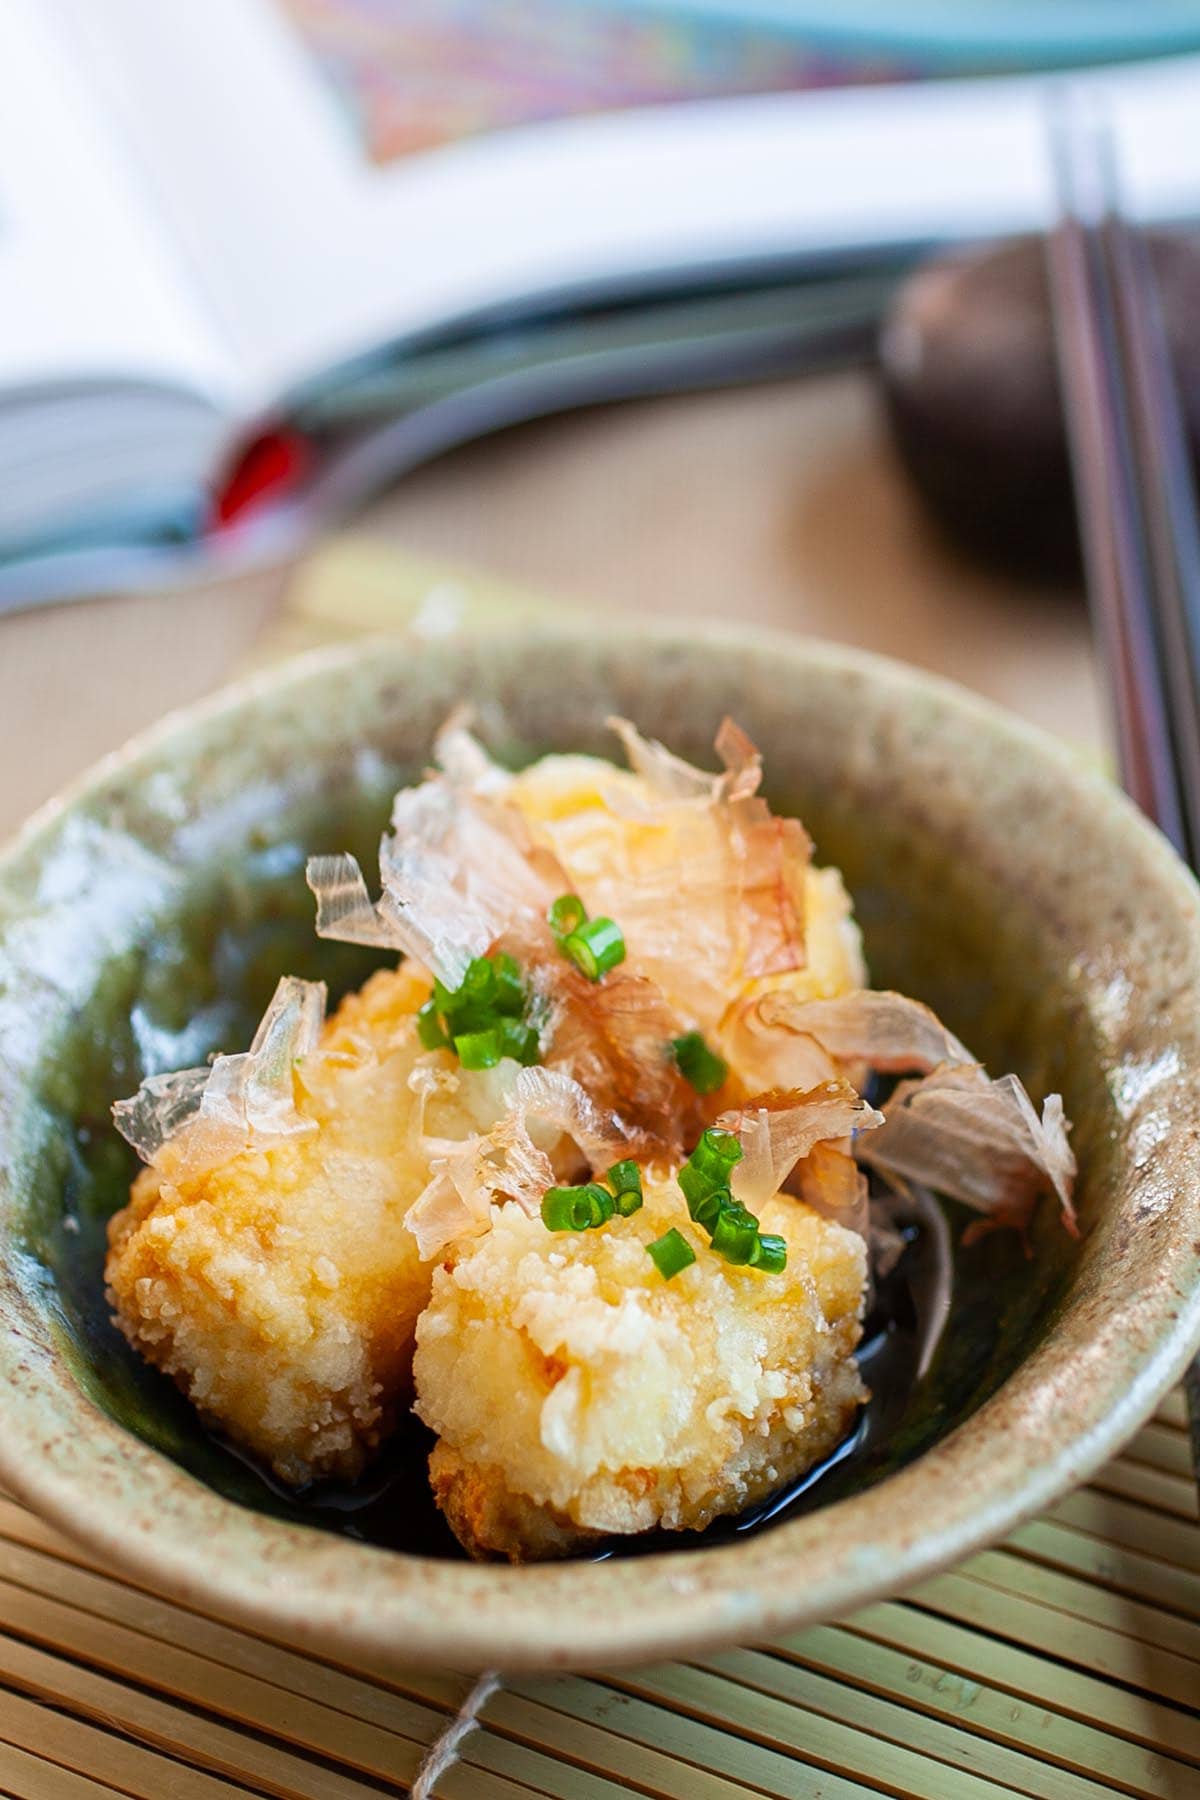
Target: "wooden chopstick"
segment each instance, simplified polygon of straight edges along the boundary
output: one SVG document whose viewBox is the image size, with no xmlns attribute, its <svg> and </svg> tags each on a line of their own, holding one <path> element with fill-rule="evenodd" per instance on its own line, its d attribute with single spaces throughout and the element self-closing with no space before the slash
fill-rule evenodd
<svg viewBox="0 0 1200 1800">
<path fill-rule="evenodd" d="M 1145 239 L 1133 232 L 1119 210 L 1110 210 L 1102 229 L 1110 267 L 1125 365 L 1137 475 L 1140 483 L 1154 614 L 1159 631 L 1166 715 L 1174 747 L 1179 804 L 1185 829 L 1187 857 L 1194 869 L 1200 865 L 1200 540 L 1189 453 L 1170 360 L 1156 285 Z"/>
<path fill-rule="evenodd" d="M 1051 296 L 1089 599 L 1101 656 L 1110 684 L 1123 785 L 1195 871 L 1200 871 L 1200 527 L 1189 451 L 1148 246 L 1122 215 L 1112 137 L 1074 111 L 1069 94 L 1051 122 L 1060 216 L 1047 241 Z M 1198 1356 L 1185 1374 L 1194 1476 L 1200 1485 L 1200 1361 Z"/>
<path fill-rule="evenodd" d="M 1185 857 L 1188 852 L 1172 738 L 1163 699 L 1163 671 L 1130 421 L 1129 397 L 1119 356 L 1118 315 L 1112 273 L 1100 227 L 1107 210 L 1095 143 L 1068 116 L 1057 121 L 1053 142 L 1062 213 L 1048 241 L 1048 269 L 1089 596 L 1097 638 L 1111 690 L 1121 777 L 1126 790 Z"/>
</svg>

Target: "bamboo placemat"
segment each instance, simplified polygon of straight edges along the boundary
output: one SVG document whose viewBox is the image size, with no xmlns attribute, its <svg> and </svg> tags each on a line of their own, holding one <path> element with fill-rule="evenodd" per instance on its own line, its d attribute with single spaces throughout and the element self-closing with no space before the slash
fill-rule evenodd
<svg viewBox="0 0 1200 1800">
<path fill-rule="evenodd" d="M 701 1800 L 760 1794 L 778 1800 L 857 1800 L 880 1793 L 909 1800 L 1086 1800 L 1115 1793 L 1174 1800 L 1200 1797 L 1200 1539 L 1181 1392 L 1174 1392 L 1117 1460 L 1090 1483 L 1004 1542 L 903 1597 L 771 1644 L 623 1674 L 503 1680 L 433 1790 L 445 1800 L 614 1800 L 622 1794 Z M 386 1678 L 227 1626 L 109 1570 L 13 1502 L 0 1498 L 0 1796 L 17 1800 L 227 1800 L 240 1794 L 289 1800 L 356 1800 L 407 1793 L 429 1746 L 446 1730 L 473 1687 L 473 1676 L 432 1668 Z M 461 604 L 529 607 L 525 592 L 349 540 L 310 562 L 262 657 L 393 624 L 418 606 L 425 630 L 442 630 Z"/>
<path fill-rule="evenodd" d="M 757 1794 L 785 1800 L 855 1800 L 879 1794 L 914 1800 L 1087 1800 L 1115 1793 L 1178 1800 L 1200 1795 L 1200 1543 L 1181 1392 L 1174 1392 L 1121 1456 L 1090 1483 L 1003 1543 L 907 1595 L 771 1644 L 628 1673 L 504 1680 L 435 1789 L 446 1800 L 613 1800 L 623 1794 L 702 1800 Z M 118 1576 L 11 1501 L 0 1500 L 0 1793 L 12 1800 L 227 1800 L 245 1794 L 288 1800 L 353 1800 L 407 1792 L 427 1747 L 442 1732 L 472 1686 L 471 1677 L 425 1667 L 387 1680 L 227 1626 Z"/>
</svg>

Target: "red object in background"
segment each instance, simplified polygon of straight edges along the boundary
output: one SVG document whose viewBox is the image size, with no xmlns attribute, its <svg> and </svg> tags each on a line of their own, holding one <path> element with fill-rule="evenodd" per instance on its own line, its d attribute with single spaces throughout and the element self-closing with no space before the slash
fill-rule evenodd
<svg viewBox="0 0 1200 1800">
<path fill-rule="evenodd" d="M 220 529 L 242 521 L 245 516 L 271 501 L 279 500 L 289 490 L 299 485 L 311 467 L 313 452 L 307 440 L 297 433 L 278 430 L 263 434 L 247 447 L 214 501 L 213 525 Z"/>
</svg>

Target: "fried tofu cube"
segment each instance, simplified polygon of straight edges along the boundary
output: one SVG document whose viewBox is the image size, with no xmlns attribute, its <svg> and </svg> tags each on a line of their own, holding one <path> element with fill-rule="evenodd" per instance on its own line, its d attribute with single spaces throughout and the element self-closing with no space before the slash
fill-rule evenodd
<svg viewBox="0 0 1200 1800">
<path fill-rule="evenodd" d="M 474 1556 L 530 1560 L 569 1553 L 606 1534 L 702 1528 L 720 1515 L 739 1512 L 797 1477 L 837 1445 L 865 1394 L 853 1356 L 861 1331 L 866 1258 L 863 1240 L 783 1194 L 762 1207 L 761 1227 L 788 1240 L 788 1267 L 775 1276 L 723 1262 L 691 1219 L 670 1172 L 656 1171 L 646 1177 L 642 1210 L 584 1233 L 555 1233 L 511 1205 L 494 1210 L 491 1231 L 440 1266 L 417 1329 L 416 1412 L 440 1437 L 430 1462 L 434 1494 L 463 1546 Z M 689 1240 L 697 1261 L 666 1282 L 645 1247 L 673 1226 Z"/>
<path fill-rule="evenodd" d="M 356 1476 L 409 1399 L 415 1321 L 429 1294 L 431 1274 L 405 1224 L 406 1212 L 429 1178 L 419 1147 L 419 1095 L 410 1079 L 416 1065 L 436 1062 L 418 1044 L 413 1017 L 431 985 L 425 972 L 408 965 L 376 974 L 326 1025 L 319 1050 L 297 1070 L 296 1108 L 316 1129 L 260 1150 L 248 1150 L 199 1175 L 172 1180 L 169 1164 L 141 1172 L 127 1207 L 112 1219 L 106 1279 L 117 1322 L 132 1345 L 179 1384 L 210 1423 L 261 1458 L 283 1481 L 299 1487 L 321 1476 Z M 452 1136 L 456 1121 L 442 1116 L 436 1128 Z M 465 1119 L 459 1132 L 479 1128 Z"/>
</svg>

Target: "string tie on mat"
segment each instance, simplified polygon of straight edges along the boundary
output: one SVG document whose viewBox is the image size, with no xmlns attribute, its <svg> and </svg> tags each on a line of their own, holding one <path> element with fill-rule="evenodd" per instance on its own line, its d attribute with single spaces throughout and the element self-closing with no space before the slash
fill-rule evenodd
<svg viewBox="0 0 1200 1800">
<path fill-rule="evenodd" d="M 496 1670 L 488 1670 L 481 1674 L 458 1710 L 440 1734 L 428 1747 L 411 1790 L 410 1800 L 433 1800 L 435 1784 L 458 1759 L 460 1747 L 466 1737 L 479 1725 L 479 1715 L 489 1699 L 501 1687 L 501 1677 Z"/>
</svg>

